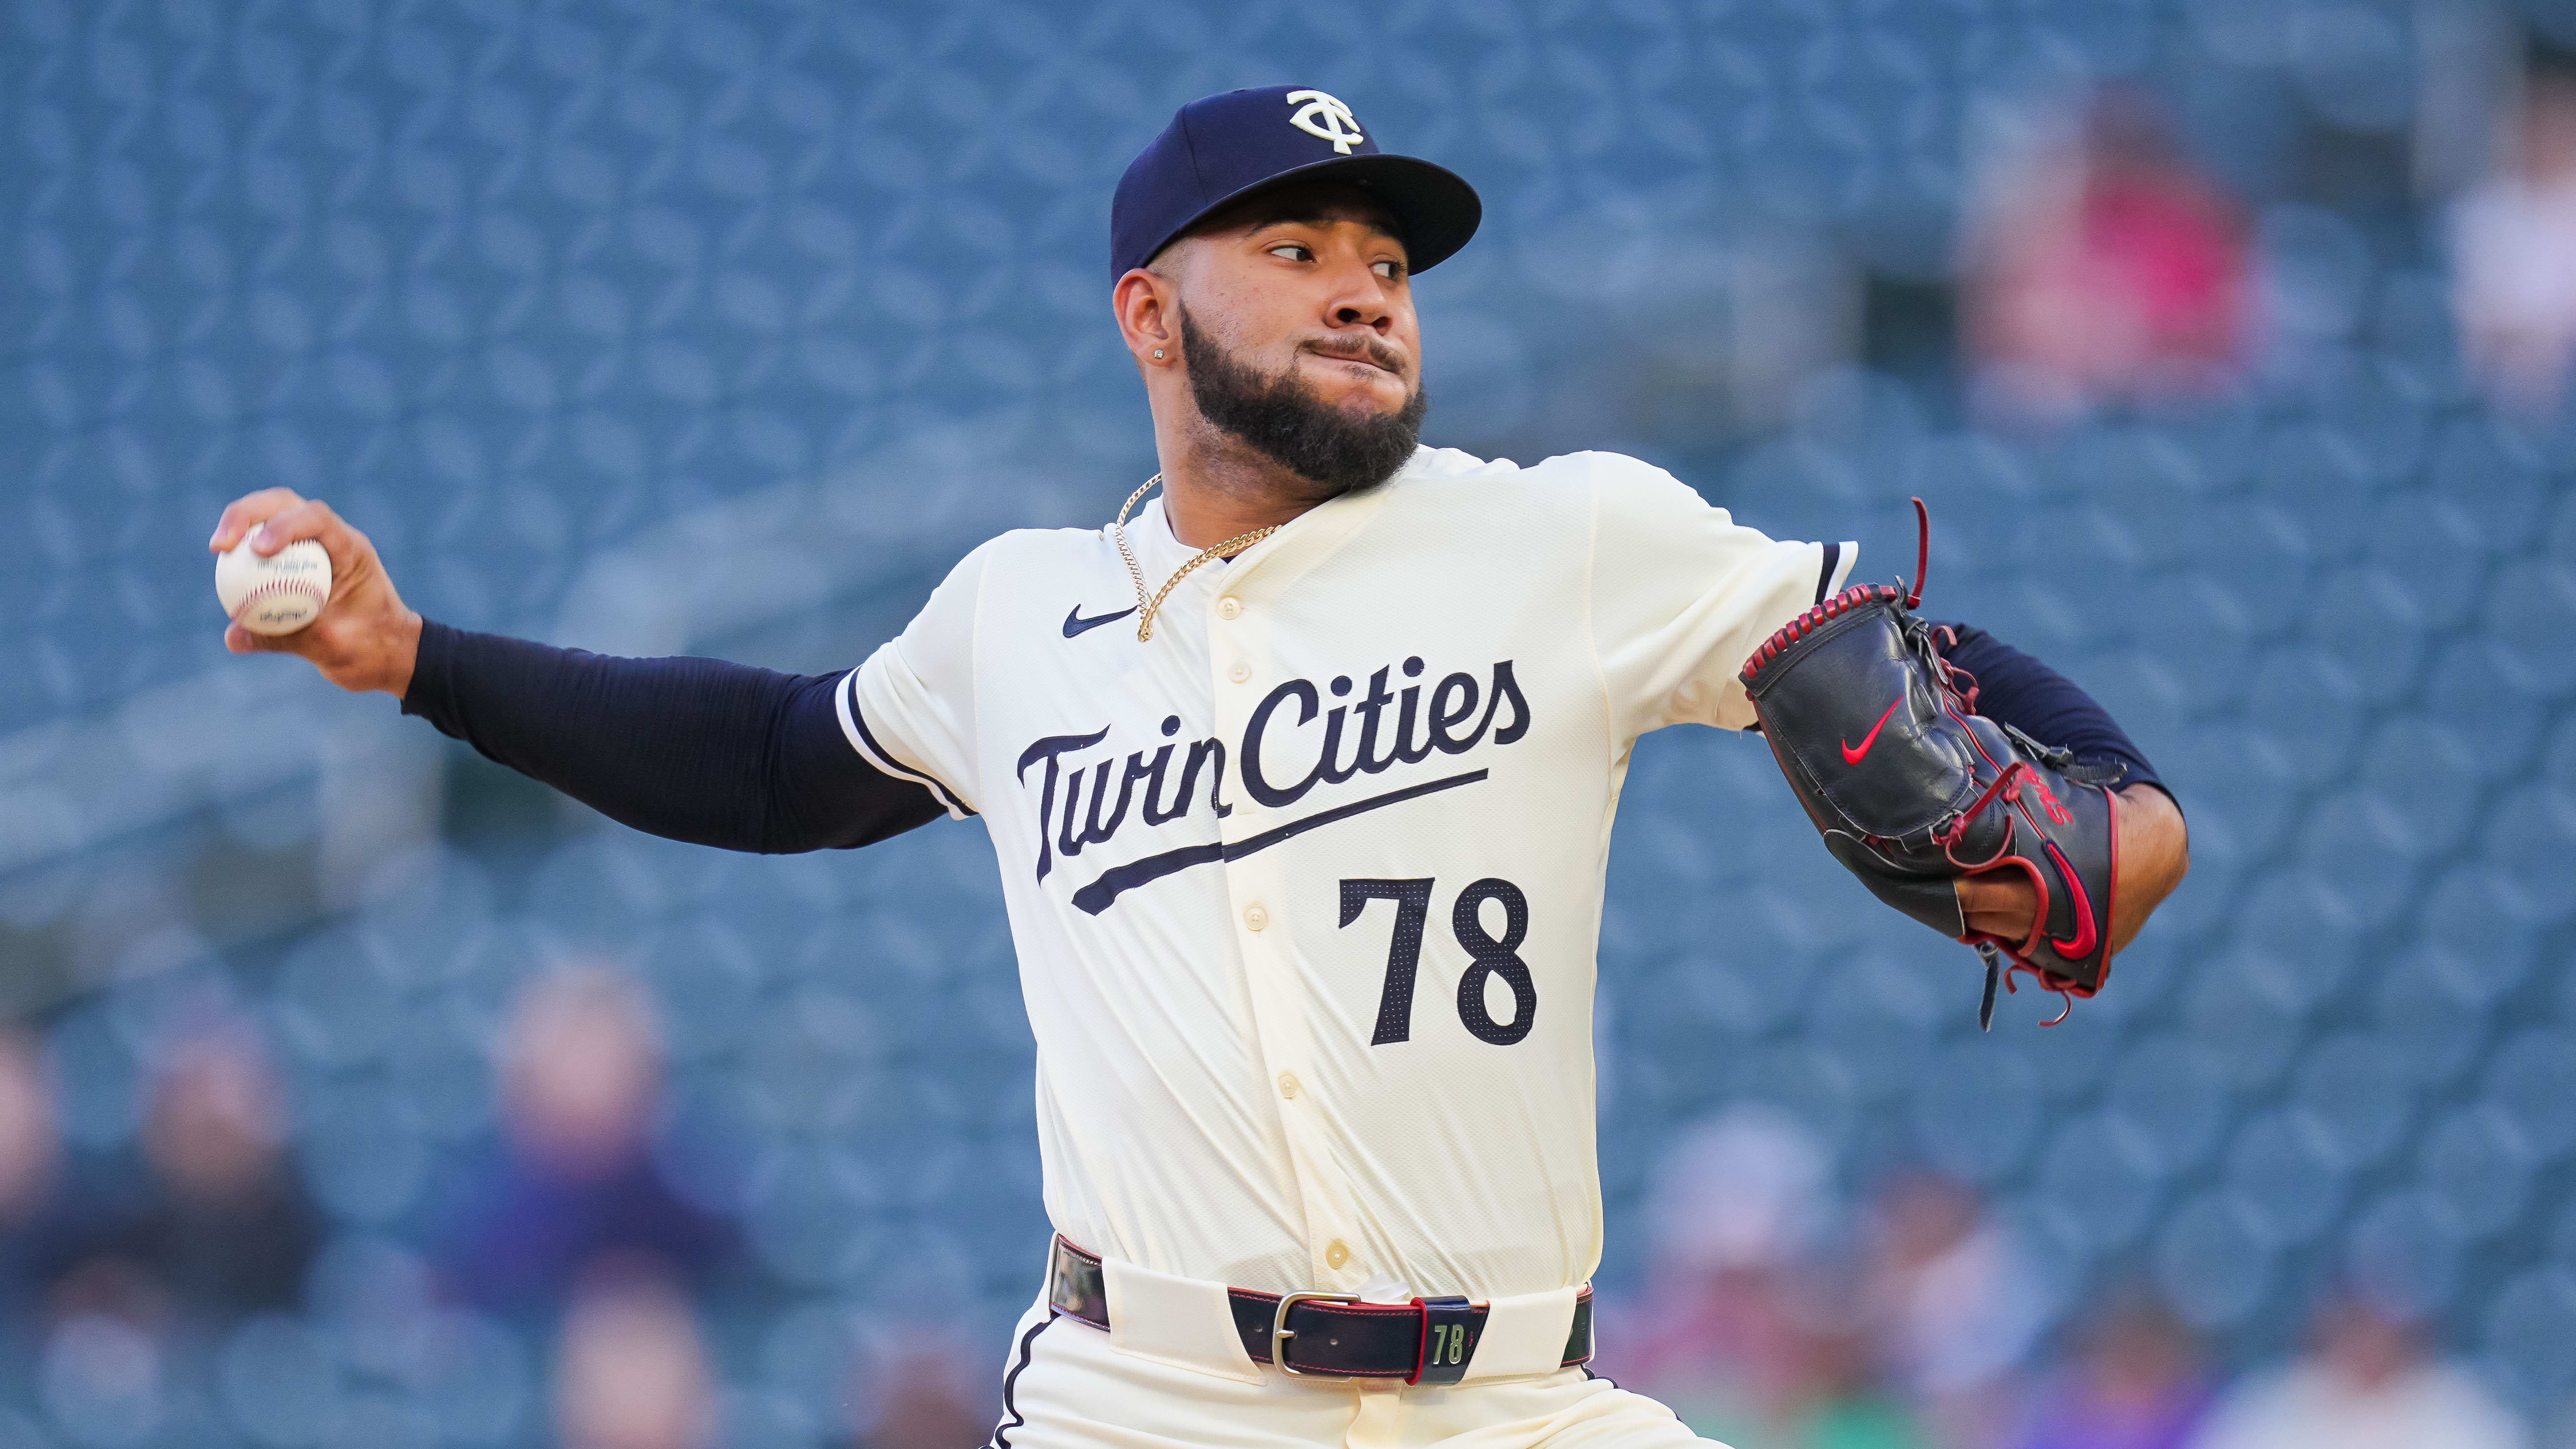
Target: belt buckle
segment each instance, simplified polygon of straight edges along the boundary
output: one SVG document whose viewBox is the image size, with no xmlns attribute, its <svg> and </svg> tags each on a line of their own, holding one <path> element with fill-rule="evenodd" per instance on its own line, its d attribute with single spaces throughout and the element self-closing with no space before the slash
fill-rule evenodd
<svg viewBox="0 0 2576 1449">
<path fill-rule="evenodd" d="M 1290 1366 L 1286 1343 L 1296 1335 L 1285 1326 L 1292 1306 L 1301 1301 L 1312 1301 L 1352 1304 L 1362 1301 L 1357 1295 L 1301 1290 L 1282 1295 L 1276 1310 L 1270 1337 L 1273 1366 L 1292 1376 L 1317 1378 L 1332 1381 L 1346 1381 L 1352 1376 L 1300 1371 Z"/>
</svg>

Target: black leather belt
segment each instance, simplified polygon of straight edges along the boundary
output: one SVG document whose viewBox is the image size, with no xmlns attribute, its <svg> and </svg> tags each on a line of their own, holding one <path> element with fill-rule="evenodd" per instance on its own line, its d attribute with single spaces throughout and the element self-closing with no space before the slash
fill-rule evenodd
<svg viewBox="0 0 2576 1449">
<path fill-rule="evenodd" d="M 1408 1303 L 1366 1304 L 1349 1295 L 1299 1291 L 1283 1295 L 1229 1287 L 1228 1301 L 1244 1350 L 1255 1363 L 1275 1364 L 1294 1376 L 1395 1379 L 1414 1384 L 1456 1384 L 1466 1375 L 1485 1326 L 1489 1307 L 1460 1297 L 1415 1298 Z M 1104 1330 L 1110 1326 L 1101 1259 L 1058 1236 L 1051 1252 L 1049 1300 L 1053 1309 Z M 1591 1292 L 1588 1286 L 1579 1292 L 1560 1367 L 1585 1363 L 1592 1355 Z"/>
</svg>

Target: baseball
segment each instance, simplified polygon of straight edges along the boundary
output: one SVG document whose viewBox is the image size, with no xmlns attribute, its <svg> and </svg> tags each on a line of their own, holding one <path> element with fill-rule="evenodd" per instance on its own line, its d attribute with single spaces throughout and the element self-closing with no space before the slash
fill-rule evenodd
<svg viewBox="0 0 2576 1449">
<path fill-rule="evenodd" d="M 308 626 L 318 615 L 329 598 L 333 575 L 329 555 L 320 543 L 311 539 L 293 542 L 272 556 L 262 557 L 253 551 L 247 539 L 218 558 L 215 579 L 218 597 L 229 618 L 250 632 L 265 635 L 287 635 Z"/>
</svg>

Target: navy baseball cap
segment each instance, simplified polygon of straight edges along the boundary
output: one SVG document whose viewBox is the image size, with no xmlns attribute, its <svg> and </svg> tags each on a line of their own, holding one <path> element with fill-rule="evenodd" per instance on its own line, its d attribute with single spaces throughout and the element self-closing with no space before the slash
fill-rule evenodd
<svg viewBox="0 0 2576 1449">
<path fill-rule="evenodd" d="M 1424 271 L 1458 251 L 1477 230 L 1482 205 L 1474 189 L 1457 174 L 1425 160 L 1382 152 L 1341 100 L 1311 87 L 1283 85 L 1226 92 L 1188 103 L 1130 165 L 1116 189 L 1111 218 L 1113 279 L 1144 265 L 1180 234 L 1219 208 L 1273 186 L 1303 182 L 1332 182 L 1362 187 L 1388 208 L 1406 245 L 1409 271 Z"/>
</svg>

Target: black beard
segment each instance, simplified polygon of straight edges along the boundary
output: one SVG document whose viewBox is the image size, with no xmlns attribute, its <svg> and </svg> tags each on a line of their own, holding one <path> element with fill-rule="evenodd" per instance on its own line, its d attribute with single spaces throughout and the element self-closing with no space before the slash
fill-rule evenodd
<svg viewBox="0 0 2576 1449">
<path fill-rule="evenodd" d="M 1427 390 L 1417 386 L 1399 412 L 1360 416 L 1321 401 L 1288 370 L 1271 376 L 1234 357 L 1195 326 L 1185 308 L 1178 312 L 1185 361 L 1196 407 L 1208 422 L 1315 487 L 1307 502 L 1319 502 L 1385 482 L 1415 453 L 1427 407 Z"/>
</svg>

